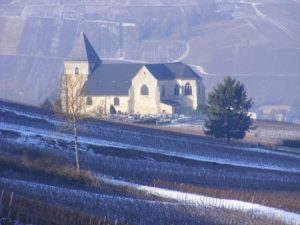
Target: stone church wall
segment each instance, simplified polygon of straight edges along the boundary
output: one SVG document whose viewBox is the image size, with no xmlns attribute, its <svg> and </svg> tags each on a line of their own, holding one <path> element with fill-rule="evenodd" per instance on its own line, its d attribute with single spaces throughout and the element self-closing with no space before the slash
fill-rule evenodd
<svg viewBox="0 0 300 225">
<path fill-rule="evenodd" d="M 162 81 L 158 81 L 158 84 L 160 88 L 161 98 L 162 102 L 164 100 L 171 100 L 179 103 L 180 104 L 179 111 L 189 111 L 196 110 L 199 103 L 204 101 L 204 86 L 203 86 L 201 81 L 191 80 L 186 80 L 176 79 L 178 80 Z M 191 86 L 192 90 L 192 94 L 190 95 L 185 95 L 185 86 L 188 82 Z M 174 91 L 175 85 L 179 85 L 179 95 L 174 95 Z M 162 94 L 162 90 L 165 89 L 165 93 L 164 97 Z"/>
<path fill-rule="evenodd" d="M 160 94 L 159 89 L 157 85 L 157 81 L 154 77 L 146 67 L 143 67 L 132 80 L 132 91 L 134 94 L 134 100 L 132 105 L 134 113 L 141 114 L 159 114 L 161 113 L 160 106 Z M 141 95 L 141 89 L 144 84 L 148 88 L 149 94 L 147 95 Z"/>
<path fill-rule="evenodd" d="M 128 110 L 129 96 L 90 96 L 90 97 L 92 100 L 92 105 L 86 105 L 85 112 L 85 113 L 90 114 L 101 114 L 110 113 L 110 109 L 112 105 L 116 111 L 117 112 L 128 113 Z M 117 98 L 119 99 L 119 105 L 116 105 L 114 99 Z M 87 97 L 84 97 L 86 102 Z"/>
<path fill-rule="evenodd" d="M 78 74 L 88 75 L 89 73 L 89 64 L 86 62 L 75 62 L 77 61 L 71 62 L 71 61 L 69 62 L 65 62 L 64 65 L 64 73 L 67 74 L 71 74 L 75 75 L 75 71 L 76 69 L 74 68 L 78 68 Z"/>
<path fill-rule="evenodd" d="M 132 85 L 128 92 L 129 96 L 90 96 L 92 103 L 91 105 L 86 105 L 82 113 L 91 114 L 101 114 L 110 113 L 111 106 L 113 106 L 116 112 L 140 114 L 144 115 L 151 114 L 161 114 L 186 113 L 197 109 L 198 104 L 205 102 L 205 89 L 201 79 L 197 80 L 193 79 L 161 80 L 157 80 L 145 66 L 141 68 L 141 69 L 132 80 Z M 80 62 L 67 62 L 65 65 L 65 75 L 72 77 L 72 79 L 82 79 L 86 80 L 90 69 L 88 63 Z M 192 95 L 185 95 L 185 86 L 188 82 L 191 86 L 192 90 Z M 165 100 L 170 100 L 178 103 L 178 106 L 172 106 L 163 102 Z M 144 84 L 148 90 L 148 95 L 141 94 L 141 89 Z M 179 95 L 174 95 L 174 89 L 175 85 L 179 85 Z M 119 105 L 114 101 L 115 97 L 119 97 Z M 84 101 L 86 103 L 88 96 L 83 96 Z"/>
</svg>

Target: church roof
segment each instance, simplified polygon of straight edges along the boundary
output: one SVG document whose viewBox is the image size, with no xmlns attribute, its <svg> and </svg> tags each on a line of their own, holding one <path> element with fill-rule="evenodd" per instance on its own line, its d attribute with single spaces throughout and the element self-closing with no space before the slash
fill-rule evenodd
<svg viewBox="0 0 300 225">
<path fill-rule="evenodd" d="M 165 64 L 146 64 L 145 66 L 157 80 L 170 80 L 175 79 L 175 74 L 167 68 Z"/>
<path fill-rule="evenodd" d="M 189 66 L 180 62 L 176 62 L 178 63 L 169 63 L 165 64 L 168 69 L 175 75 L 175 78 L 180 79 L 189 79 L 189 78 L 193 79 L 198 78 L 199 80 L 199 75 Z"/>
<path fill-rule="evenodd" d="M 86 61 L 100 64 L 101 62 L 101 60 L 95 50 L 92 46 L 90 42 L 86 36 L 82 31 L 81 33 L 69 55 L 65 60 L 66 61 Z"/>
<path fill-rule="evenodd" d="M 153 64 L 123 63 L 103 63 L 97 67 L 89 77 L 86 83 L 82 95 L 101 96 L 105 95 L 110 96 L 125 96 L 129 95 L 129 89 L 131 86 L 131 82 L 134 77 L 140 69 L 144 66 L 150 71 L 157 80 L 189 79 L 198 79 L 200 78 L 197 73 L 192 70 L 188 65 L 181 63 L 154 64 Z"/>
<path fill-rule="evenodd" d="M 129 94 L 129 89 L 131 85 L 131 80 L 143 66 L 142 64 L 107 64 L 103 63 L 89 76 L 83 91 L 84 95 L 98 96 L 105 95 L 112 95 L 125 96 Z"/>
</svg>

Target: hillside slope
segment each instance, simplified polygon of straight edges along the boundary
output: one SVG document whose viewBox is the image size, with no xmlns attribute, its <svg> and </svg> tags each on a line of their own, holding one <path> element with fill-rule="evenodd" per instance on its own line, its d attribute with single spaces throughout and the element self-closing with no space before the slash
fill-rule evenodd
<svg viewBox="0 0 300 225">
<path fill-rule="evenodd" d="M 225 75 L 230 74 L 236 76 L 245 83 L 250 95 L 257 104 L 276 103 L 289 104 L 299 97 L 298 87 L 300 83 L 299 75 L 300 71 L 300 29 L 298 13 L 300 9 L 299 1 L 254 0 L 250 1 L 241 0 L 205 1 L 177 1 L 163 0 L 151 1 L 139 0 L 117 1 L 91 0 L 87 1 L 49 0 L 45 1 L 31 0 L 6 0 L 0 2 L 0 68 L 3 72 L 0 76 L 0 98 L 35 104 L 39 104 L 55 90 L 55 84 L 62 71 L 63 58 L 67 56 L 81 30 L 85 31 L 101 58 L 108 58 L 154 62 L 167 62 L 181 60 L 201 68 L 210 75 L 204 75 L 204 81 L 208 90 Z"/>
<path fill-rule="evenodd" d="M 76 173 L 74 167 L 74 152 L 71 133 L 62 129 L 65 122 L 44 111 L 37 108 L 3 102 L 0 102 L 0 190 L 14 191 L 15 194 L 89 214 L 103 217 L 121 224 L 228 224 L 247 224 L 251 225 L 278 224 L 298 224 L 300 220 L 299 194 L 300 180 L 300 153 L 283 152 L 262 148 L 226 144 L 206 138 L 103 121 L 87 120 L 81 124 L 78 140 L 81 170 L 81 174 Z"/>
</svg>

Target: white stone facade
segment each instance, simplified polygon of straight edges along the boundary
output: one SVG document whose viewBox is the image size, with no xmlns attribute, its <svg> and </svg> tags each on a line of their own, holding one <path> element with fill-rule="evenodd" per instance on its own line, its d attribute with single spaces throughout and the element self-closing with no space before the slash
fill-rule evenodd
<svg viewBox="0 0 300 225">
<path fill-rule="evenodd" d="M 80 107 L 80 112 L 84 114 L 93 115 L 116 113 L 149 115 L 170 114 L 184 114 L 196 110 L 198 105 L 204 103 L 205 99 L 205 89 L 200 76 L 187 65 L 182 63 L 152 64 L 107 63 L 103 63 L 99 57 L 84 33 L 81 33 L 76 44 L 70 53 L 68 58 L 64 63 L 64 78 L 75 88 L 64 88 L 61 93 L 62 109 L 66 112 L 70 111 L 70 101 L 66 98 L 69 96 L 77 95 L 79 89 L 79 97 L 78 102 L 83 103 L 84 107 Z"/>
<path fill-rule="evenodd" d="M 92 115 L 115 113 L 149 115 L 169 114 L 182 113 L 187 113 L 197 109 L 197 106 L 205 101 L 205 89 L 201 79 L 185 79 L 163 80 L 157 80 L 153 74 L 144 66 L 143 66 L 134 77 L 131 82 L 131 86 L 128 91 L 128 95 L 124 96 L 117 95 L 97 96 L 82 96 L 86 104 L 81 113 Z M 65 76 L 72 76 L 73 79 L 85 77 L 88 79 L 88 75 L 90 71 L 88 63 L 65 62 Z M 148 92 L 146 95 L 141 93 L 141 90 L 143 86 L 147 88 Z M 186 85 L 190 85 L 191 89 L 191 93 L 186 93 Z M 178 86 L 178 92 L 175 90 Z"/>
</svg>

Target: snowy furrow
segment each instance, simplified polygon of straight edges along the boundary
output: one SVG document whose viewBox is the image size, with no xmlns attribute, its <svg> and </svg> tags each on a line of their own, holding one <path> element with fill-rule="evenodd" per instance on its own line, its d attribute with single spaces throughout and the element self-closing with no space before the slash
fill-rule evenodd
<svg viewBox="0 0 300 225">
<path fill-rule="evenodd" d="M 296 224 L 300 224 L 300 214 L 298 214 L 274 208 L 252 203 L 241 201 L 215 198 L 206 196 L 187 193 L 154 187 L 151 187 L 137 184 L 118 180 L 109 178 L 101 178 L 104 182 L 118 186 L 125 186 L 137 189 L 138 190 L 144 191 L 150 194 L 156 195 L 161 197 L 179 201 L 188 204 L 192 204 L 200 206 L 211 207 L 218 207 L 227 208 L 231 210 L 252 211 L 257 213 L 262 214 L 271 218 L 278 218 L 282 221 L 287 222 L 296 222 Z"/>
<path fill-rule="evenodd" d="M 0 111 L 13 113 L 14 114 L 18 116 L 23 116 L 32 119 L 39 119 L 47 121 L 50 124 L 52 124 L 58 127 L 61 126 L 66 126 L 67 124 L 61 120 L 60 120 L 56 118 L 38 113 L 27 112 L 19 111 L 15 109 L 12 107 L 1 105 L 0 107 Z M 240 146 L 236 146 L 220 144 L 209 141 L 202 140 L 198 140 L 197 143 L 199 144 L 206 145 L 212 147 L 218 147 L 226 149 L 232 149 L 243 150 L 249 152 L 257 152 L 270 153 L 285 156 L 290 156 L 295 157 L 300 159 L 300 157 L 294 154 L 292 154 L 284 152 L 276 152 L 276 153 L 272 150 L 265 149 L 261 148 L 246 147 Z M 116 132 L 116 128 L 102 127 L 104 128 L 99 129 L 99 125 L 95 125 L 89 124 L 87 125 L 86 124 L 82 125 L 84 129 L 88 129 L 90 134 L 91 133 L 98 134 L 102 132 L 101 129 L 105 134 L 107 131 L 112 132 Z M 154 134 L 148 135 L 145 133 L 143 133 L 143 137 L 147 138 L 153 138 Z M 142 133 L 138 132 L 131 131 L 132 134 L 136 136 L 140 136 L 141 134 Z M 193 143 L 193 141 L 189 140 L 188 141 L 184 138 L 181 138 L 182 141 L 185 142 Z M 163 137 L 165 141 L 166 140 L 171 138 L 165 137 Z"/>
<path fill-rule="evenodd" d="M 62 206 L 66 205 L 77 210 L 81 209 L 82 210 L 89 213 L 104 215 L 108 218 L 115 219 L 125 219 L 129 220 L 132 213 L 136 216 L 135 217 L 141 220 L 146 212 L 150 213 L 152 208 L 157 209 L 162 205 L 168 203 L 161 203 L 153 201 L 135 199 L 124 197 L 112 196 L 101 194 L 93 193 L 85 191 L 53 186 L 49 185 L 30 182 L 29 181 L 17 180 L 0 177 L 0 186 L 14 190 L 18 193 L 25 196 L 30 197 L 53 204 Z M 143 209 L 140 213 L 138 209 Z M 155 213 L 159 213 L 157 210 Z"/>
<path fill-rule="evenodd" d="M 261 165 L 254 162 L 239 160 L 241 161 L 235 161 L 228 158 L 213 157 L 203 156 L 199 154 L 197 155 L 189 153 L 174 152 L 163 150 L 156 148 L 145 147 L 117 142 L 109 141 L 88 137 L 80 136 L 78 139 L 79 143 L 88 145 L 92 145 L 104 147 L 113 147 L 126 150 L 126 149 L 130 149 L 145 152 L 156 153 L 168 156 L 194 160 L 202 162 L 211 162 L 220 164 L 225 165 L 229 165 L 250 168 L 262 169 L 267 170 L 281 171 L 294 172 L 299 173 L 300 169 L 292 167 L 289 165 L 284 166 L 270 165 Z M 26 126 L 11 124 L 0 122 L 0 129 L 5 130 L 11 131 L 18 132 L 24 136 L 19 139 L 19 143 L 24 143 L 24 137 L 28 144 L 37 144 L 35 138 L 36 135 L 53 139 L 54 140 L 62 140 L 72 142 L 72 135 L 48 130 L 34 128 Z M 18 141 L 18 139 L 15 140 Z"/>
<path fill-rule="evenodd" d="M 111 220 L 117 220 L 122 223 L 128 222 L 131 224 L 157 225 L 174 224 L 201 224 L 201 217 L 205 217 L 207 213 L 214 214 L 218 212 L 218 207 L 213 211 L 209 208 L 201 208 L 201 206 L 191 207 L 188 205 L 182 204 L 179 202 L 175 203 L 154 201 L 144 200 L 93 193 L 81 190 L 77 190 L 30 182 L 26 181 L 9 179 L 0 177 L 0 187 L 10 190 L 14 190 L 16 194 L 22 195 L 52 204 L 70 207 L 77 210 L 98 215 L 102 215 Z M 251 220 L 251 215 L 247 218 Z"/>
<path fill-rule="evenodd" d="M 218 210 L 227 209 L 233 211 L 245 212 L 249 215 L 258 215 L 265 216 L 271 219 L 286 223 L 296 224 L 300 224 L 300 215 L 295 213 L 245 202 L 232 200 L 221 199 L 198 195 L 166 190 L 167 189 L 154 188 L 105 178 L 104 182 L 116 185 L 128 186 L 152 194 L 177 201 L 175 203 L 144 200 L 93 193 L 81 190 L 77 190 L 36 183 L 31 182 L 0 177 L 0 187 L 4 187 L 9 190 L 14 190 L 18 194 L 24 195 L 30 198 L 38 199 L 42 201 L 46 201 L 51 204 L 73 207 L 76 209 L 95 214 L 106 215 L 107 218 L 116 219 L 120 221 L 130 221 L 134 224 L 155 224 L 166 224 L 166 220 L 172 219 L 173 224 L 183 224 L 178 221 L 174 223 L 177 219 L 187 225 L 189 220 L 195 224 L 194 220 L 199 220 L 203 214 L 214 211 L 219 212 Z M 193 218 L 189 218 L 190 215 L 186 215 L 181 213 L 184 208 L 189 209 L 193 209 L 195 214 Z M 216 214 L 215 216 L 221 216 Z"/>
<path fill-rule="evenodd" d="M 19 110 L 16 110 L 13 108 L 2 105 L 0 105 L 0 112 L 7 112 L 12 113 L 18 116 L 21 116 L 26 117 L 32 119 L 40 120 L 44 120 L 51 124 L 58 126 L 63 124 L 63 121 L 59 121 L 58 119 L 49 118 L 51 117 L 42 114 L 36 113 L 23 112 Z"/>
<path fill-rule="evenodd" d="M 239 146 L 229 145 L 199 138 L 198 140 L 182 137 L 176 137 L 176 141 L 180 141 L 182 143 L 186 143 L 188 147 L 194 144 L 199 145 L 204 147 L 213 148 L 223 149 L 227 151 L 228 150 L 235 150 L 248 152 L 259 153 L 264 153 L 276 155 L 281 156 L 289 156 L 300 159 L 299 155 L 292 154 L 285 152 L 276 151 L 262 148 L 250 147 Z M 156 133 L 147 132 L 135 131 L 130 130 L 130 135 L 134 138 L 135 142 L 139 141 L 141 138 L 144 139 L 154 140 L 158 139 L 160 143 L 154 143 L 157 144 L 162 144 L 161 142 L 174 142 L 174 138 L 167 135 L 159 135 Z M 97 126 L 88 124 L 89 133 L 99 134 L 108 136 L 109 132 L 114 133 L 118 132 L 120 134 L 124 136 L 124 134 L 115 128 L 104 127 L 100 129 Z M 155 148 L 161 148 L 159 149 L 170 151 L 170 146 L 165 147 L 163 146 L 155 146 Z M 184 152 L 190 151 L 192 149 L 184 149 Z M 122 142 L 130 142 L 130 140 L 126 139 Z M 144 145 L 146 144 L 143 139 L 142 142 Z M 220 157 L 220 154 L 217 155 Z M 113 136 L 115 135 L 110 135 Z"/>
</svg>

